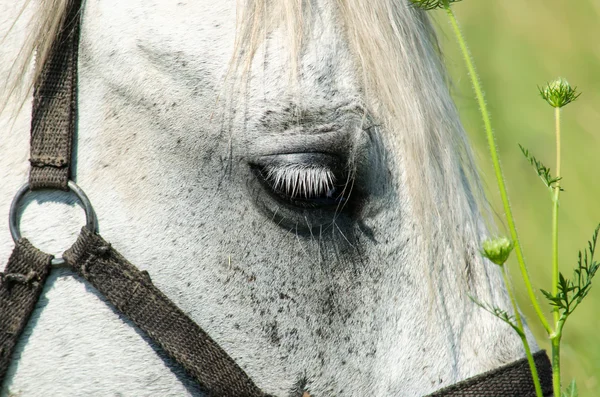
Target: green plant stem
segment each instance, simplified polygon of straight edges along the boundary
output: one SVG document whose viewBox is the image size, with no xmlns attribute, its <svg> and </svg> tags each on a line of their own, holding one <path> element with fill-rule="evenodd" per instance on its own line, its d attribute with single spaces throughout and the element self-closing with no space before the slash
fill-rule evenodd
<svg viewBox="0 0 600 397">
<path fill-rule="evenodd" d="M 444 0 L 444 8 L 449 18 L 467 67 L 478 103 L 484 124 L 493 165 L 507 221 L 512 239 L 515 247 L 515 251 L 521 272 L 530 300 L 539 319 L 548 334 L 552 333 L 550 326 L 540 307 L 532 287 L 525 262 L 510 205 L 504 179 L 499 160 L 498 153 L 489 115 L 477 73 L 468 48 L 460 30 L 456 17 L 451 9 L 448 1 Z"/>
<path fill-rule="evenodd" d="M 555 122 L 556 144 L 556 178 L 558 179 L 554 185 L 552 215 L 552 249 L 553 253 L 552 274 L 552 291 L 555 296 L 558 294 L 559 271 L 558 248 L 558 212 L 560 188 L 560 179 L 561 157 L 560 121 L 560 108 L 555 108 Z M 560 315 L 558 307 L 553 309 L 555 327 L 558 323 Z"/>
<path fill-rule="evenodd" d="M 551 336 L 552 356 L 552 372 L 553 394 L 556 396 L 561 396 L 561 383 L 560 360 L 560 344 L 564 325 L 568 316 L 569 315 L 565 314 L 559 318 L 558 322 L 555 325 L 556 329 L 554 334 Z"/>
<path fill-rule="evenodd" d="M 552 353 L 552 374 L 553 392 L 554 396 L 560 396 L 561 394 L 560 364 L 560 346 L 561 334 L 553 336 L 551 339 Z"/>
<path fill-rule="evenodd" d="M 553 197 L 552 220 L 552 249 L 553 253 L 552 274 L 552 289 L 554 296 L 558 296 L 559 286 L 559 270 L 558 247 L 558 213 L 560 189 L 561 150 L 560 127 L 560 108 L 556 107 L 555 112 L 556 153 L 556 176 L 557 180 L 554 186 Z M 554 307 L 553 312 L 555 331 L 551 338 L 552 346 L 552 364 L 553 390 L 555 396 L 559 396 L 561 392 L 560 359 L 560 343 L 562 335 L 562 325 L 565 323 L 561 319 L 558 307 Z"/>
<path fill-rule="evenodd" d="M 519 329 L 518 333 L 520 337 L 525 350 L 535 387 L 537 397 L 543 397 L 543 394 L 537 370 L 529 344 L 526 338 L 520 313 L 512 289 L 512 285 L 509 279 L 504 265 L 502 265 L 501 269 L 505 285 L 506 285 L 509 296 L 513 309 L 517 325 Z"/>
</svg>

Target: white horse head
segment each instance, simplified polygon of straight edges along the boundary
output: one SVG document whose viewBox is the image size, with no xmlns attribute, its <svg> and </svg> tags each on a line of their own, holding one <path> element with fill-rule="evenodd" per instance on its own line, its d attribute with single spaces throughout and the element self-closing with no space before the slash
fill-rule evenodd
<svg viewBox="0 0 600 397">
<path fill-rule="evenodd" d="M 313 396 L 419 396 L 524 356 L 518 337 L 505 325 L 470 302 L 468 295 L 507 309 L 510 305 L 498 271 L 479 254 L 480 240 L 487 234 L 484 218 L 486 210 L 464 132 L 450 98 L 434 35 L 426 16 L 403 0 L 245 0 L 149 1 L 86 0 L 84 4 L 79 59 L 79 110 L 75 178 L 94 204 L 102 235 L 132 262 L 150 274 L 155 284 L 222 346 L 264 391 L 279 396 L 300 396 L 306 390 Z M 98 293 L 67 270 L 56 270 L 52 273 L 27 330 L 22 337 L 2 392 L 17 395 L 84 395 L 163 396 L 202 395 L 195 385 L 133 326 L 106 305 Z M 26 93 L 35 70 L 15 77 L 12 60 L 27 62 L 36 47 L 42 58 L 66 1 L 26 2 L 0 0 L 0 33 L 7 34 L 0 48 L 0 80 Z M 69 247 L 84 219 L 79 207 L 56 202 L 63 194 L 43 192 L 33 195 L 22 217 L 22 233 L 41 249 L 54 253 Z M 7 214 L 12 195 L 27 178 L 29 101 L 12 94 L 0 117 L 1 214 Z M 0 228 L 0 258 L 5 262 L 12 247 L 7 227 Z M 41 27 L 36 35 L 32 22 Z"/>
</svg>

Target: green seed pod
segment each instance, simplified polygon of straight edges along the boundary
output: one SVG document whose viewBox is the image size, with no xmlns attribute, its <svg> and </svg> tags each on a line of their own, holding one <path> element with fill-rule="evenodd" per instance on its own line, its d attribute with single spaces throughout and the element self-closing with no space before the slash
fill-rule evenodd
<svg viewBox="0 0 600 397">
<path fill-rule="evenodd" d="M 499 237 L 494 239 L 490 239 L 483 242 L 483 255 L 491 261 L 496 264 L 501 266 L 505 263 L 514 247 L 514 244 L 508 238 L 504 237 Z"/>
<path fill-rule="evenodd" d="M 544 100 L 546 100 L 553 108 L 560 108 L 576 100 L 580 94 L 576 92 L 576 88 L 571 87 L 567 80 L 563 78 L 560 78 L 548 83 L 543 87 L 539 89 L 540 94 Z"/>
</svg>

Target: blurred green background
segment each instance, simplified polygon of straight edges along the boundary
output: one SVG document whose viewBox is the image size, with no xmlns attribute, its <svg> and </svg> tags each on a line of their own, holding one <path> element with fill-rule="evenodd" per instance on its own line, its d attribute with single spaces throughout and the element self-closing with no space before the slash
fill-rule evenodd
<svg viewBox="0 0 600 397">
<path fill-rule="evenodd" d="M 520 238 L 535 288 L 551 289 L 551 206 L 550 194 L 520 152 L 517 142 L 527 148 L 555 173 L 555 150 L 553 109 L 540 98 L 537 87 L 559 76 L 564 77 L 582 92 L 582 97 L 562 110 L 562 185 L 566 191 L 562 193 L 559 222 L 561 272 L 571 276 L 579 250 L 584 248 L 600 218 L 600 0 L 518 0 L 484 1 L 466 0 L 453 5 L 479 71 L 490 110 Z M 600 274 L 585 301 L 569 319 L 565 327 L 562 352 L 563 384 L 567 384 L 575 377 L 582 397 L 600 396 Z M 433 11 L 446 61 L 453 83 L 452 91 L 466 128 L 475 147 L 476 156 L 495 211 L 499 229 L 509 235 L 488 152 L 481 120 L 464 65 L 445 12 Z M 510 262 L 512 278 L 519 292 L 521 306 L 541 346 L 550 351 L 545 333 L 539 324 L 527 299 L 514 254 Z M 541 304 L 548 308 L 542 295 L 538 294 Z"/>
</svg>

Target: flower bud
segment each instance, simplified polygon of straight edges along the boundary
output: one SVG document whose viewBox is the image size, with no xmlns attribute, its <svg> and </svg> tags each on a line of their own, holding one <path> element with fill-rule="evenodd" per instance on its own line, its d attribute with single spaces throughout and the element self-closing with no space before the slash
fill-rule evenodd
<svg viewBox="0 0 600 397">
<path fill-rule="evenodd" d="M 483 242 L 483 255 L 491 261 L 496 264 L 502 266 L 507 260 L 514 246 L 512 242 L 508 238 L 504 237 L 499 237 L 494 239 L 490 239 Z"/>
<path fill-rule="evenodd" d="M 546 100 L 553 108 L 560 108 L 572 102 L 578 98 L 580 94 L 576 92 L 576 87 L 573 89 L 565 78 L 559 78 L 546 84 L 546 86 L 539 88 L 540 94 L 544 100 Z"/>
</svg>

